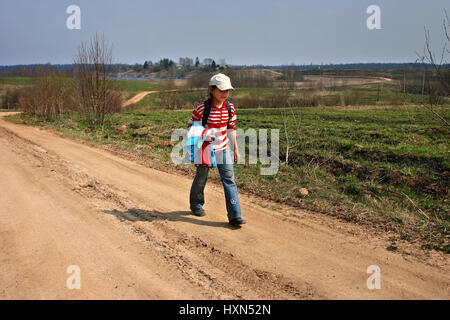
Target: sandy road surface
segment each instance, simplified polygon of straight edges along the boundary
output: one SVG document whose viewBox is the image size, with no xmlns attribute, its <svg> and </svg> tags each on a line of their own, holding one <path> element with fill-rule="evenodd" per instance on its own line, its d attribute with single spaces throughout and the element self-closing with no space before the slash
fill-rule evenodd
<svg viewBox="0 0 450 320">
<path fill-rule="evenodd" d="M 386 299 L 449 298 L 449 265 L 446 256 L 433 253 L 428 259 L 418 255 L 403 255 L 385 250 L 388 244 L 382 236 L 374 237 L 363 227 L 344 223 L 326 216 L 297 210 L 274 211 L 260 207 L 251 196 L 241 195 L 243 215 L 249 222 L 241 229 L 228 227 L 222 187 L 210 183 L 206 189 L 206 216 L 201 218 L 189 215 L 188 193 L 192 182 L 191 178 L 154 170 L 105 151 L 66 139 L 46 130 L 9 123 L 0 119 L 0 289 L 0 299 L 26 298 L 50 299 L 95 298 L 163 299 L 183 298 L 204 299 L 234 298 L 251 299 L 370 299 L 379 298 Z M 377 264 L 381 270 L 381 290 L 370 290 L 366 288 L 367 268 Z M 69 265 L 78 265 L 81 272 L 81 289 L 69 290 L 66 286 Z"/>
</svg>

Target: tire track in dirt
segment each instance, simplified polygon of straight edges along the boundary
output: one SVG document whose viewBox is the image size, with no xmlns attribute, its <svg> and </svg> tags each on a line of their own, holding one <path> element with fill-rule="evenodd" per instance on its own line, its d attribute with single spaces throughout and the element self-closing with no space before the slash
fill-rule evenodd
<svg viewBox="0 0 450 320">
<path fill-rule="evenodd" d="M 224 251 L 197 237 L 178 231 L 166 222 L 171 220 L 164 214 L 155 211 L 151 212 L 133 208 L 124 213 L 114 213 L 129 220 L 129 215 L 133 216 L 133 220 L 152 222 L 152 228 L 142 226 L 137 229 L 145 234 L 152 234 L 152 240 L 158 239 L 178 255 L 184 261 L 188 261 L 189 266 L 195 265 L 195 269 L 208 278 L 216 290 L 222 290 L 225 295 L 231 294 L 228 298 L 261 299 L 307 299 L 317 295 L 308 283 L 294 283 L 281 275 L 250 267 L 235 257 L 232 253 Z M 226 288 L 230 284 L 234 284 L 229 288 L 241 288 L 242 292 Z M 190 256 L 190 261 L 185 259 Z"/>
</svg>

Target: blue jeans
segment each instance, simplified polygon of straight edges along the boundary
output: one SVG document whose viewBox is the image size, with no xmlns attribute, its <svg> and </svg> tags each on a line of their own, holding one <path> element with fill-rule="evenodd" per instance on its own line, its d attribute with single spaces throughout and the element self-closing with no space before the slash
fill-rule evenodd
<svg viewBox="0 0 450 320">
<path fill-rule="evenodd" d="M 241 217 L 241 210 L 238 196 L 237 187 L 234 174 L 233 161 L 228 147 L 221 152 L 216 154 L 217 165 L 224 189 L 228 219 L 230 221 Z M 197 167 L 196 174 L 190 192 L 190 206 L 191 210 L 196 210 L 201 209 L 205 202 L 204 197 L 204 189 L 206 185 L 208 174 L 210 168 L 204 164 Z"/>
</svg>

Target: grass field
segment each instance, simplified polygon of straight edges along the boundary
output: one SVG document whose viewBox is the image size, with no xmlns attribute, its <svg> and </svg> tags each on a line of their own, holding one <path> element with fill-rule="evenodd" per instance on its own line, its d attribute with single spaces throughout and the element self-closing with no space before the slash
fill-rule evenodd
<svg viewBox="0 0 450 320">
<path fill-rule="evenodd" d="M 429 102 L 429 98 L 425 95 L 400 92 L 398 83 L 394 82 L 387 82 L 382 84 L 375 83 L 351 86 L 339 86 L 334 88 L 312 89 L 290 89 L 264 88 L 239 88 L 230 93 L 230 100 L 242 108 L 269 107 L 276 107 L 289 104 L 295 107 L 316 106 L 346 106 L 350 105 L 355 106 L 399 106 L 407 104 L 420 104 Z M 130 109 L 143 111 L 157 109 L 167 109 L 169 104 L 171 109 L 191 109 L 202 100 L 207 98 L 207 90 L 196 92 L 169 93 L 164 102 L 159 95 L 149 95 L 139 102 L 128 107 Z M 450 106 L 450 99 L 443 99 L 443 105 Z"/>
<path fill-rule="evenodd" d="M 140 92 L 145 91 L 158 90 L 161 84 L 157 81 L 148 80 L 118 80 L 117 84 L 124 97 L 125 100 L 130 98 Z M 0 79 L 0 103 L 7 90 L 14 90 L 19 88 L 33 85 L 35 79 L 28 77 L 4 77 Z M 67 81 L 71 81 L 71 79 L 67 79 Z"/>
<path fill-rule="evenodd" d="M 30 85 L 34 83 L 34 78 L 26 77 L 0 77 L 0 85 Z"/>
<path fill-rule="evenodd" d="M 403 240 L 421 243 L 424 248 L 432 248 L 449 252 L 448 236 L 449 220 L 448 194 L 450 163 L 448 141 L 450 130 L 433 117 L 429 111 L 421 107 L 408 105 L 391 106 L 380 106 L 320 107 L 285 109 L 238 109 L 238 128 L 247 129 L 271 128 L 280 129 L 280 159 L 282 163 L 277 174 L 272 176 L 259 175 L 260 165 L 239 164 L 235 166 L 237 183 L 240 190 L 250 192 L 272 200 L 335 216 L 341 219 L 372 225 L 376 229 L 396 232 L 389 250 L 396 250 L 396 241 Z M 169 161 L 173 143 L 169 143 L 172 131 L 177 128 L 186 128 L 191 110 L 156 110 L 143 102 L 139 108 L 135 107 L 109 118 L 103 132 L 96 131 L 85 126 L 79 117 L 75 116 L 51 123 L 28 116 L 12 116 L 10 121 L 36 125 L 49 125 L 71 136 L 112 146 L 148 157 L 153 157 L 181 172 L 193 174 L 193 167 L 188 165 L 176 166 Z M 285 119 L 290 143 L 289 158 L 286 165 L 286 138 L 284 127 Z M 308 188 L 309 196 L 300 196 L 299 188 Z M 213 171 L 210 177 L 219 182 L 217 172 Z M 152 104 L 158 104 L 156 95 L 150 97 Z M 447 107 L 445 115 L 450 116 L 450 111 Z M 282 112 L 289 116 L 283 119 Z"/>
</svg>

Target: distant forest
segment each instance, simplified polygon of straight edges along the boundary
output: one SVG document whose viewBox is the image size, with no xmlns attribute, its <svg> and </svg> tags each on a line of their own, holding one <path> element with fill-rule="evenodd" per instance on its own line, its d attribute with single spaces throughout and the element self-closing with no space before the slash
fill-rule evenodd
<svg viewBox="0 0 450 320">
<path fill-rule="evenodd" d="M 327 70 L 347 70 L 351 69 L 358 70 L 415 70 L 428 69 L 432 68 L 432 64 L 420 63 L 352 63 L 348 64 L 310 64 L 296 65 L 292 64 L 288 65 L 232 65 L 227 65 L 228 68 L 272 69 L 277 70 L 283 70 L 287 69 L 292 70 L 312 71 L 315 72 Z M 50 66 L 54 70 L 70 75 L 75 65 L 73 64 L 46 64 L 11 65 L 0 65 L 0 76 L 33 76 L 33 70 L 44 70 Z M 144 64 L 115 64 L 110 67 L 115 72 L 124 72 L 129 70 L 133 70 L 145 68 L 146 61 Z M 446 64 L 441 66 L 442 69 L 450 69 L 450 64 Z"/>
</svg>

